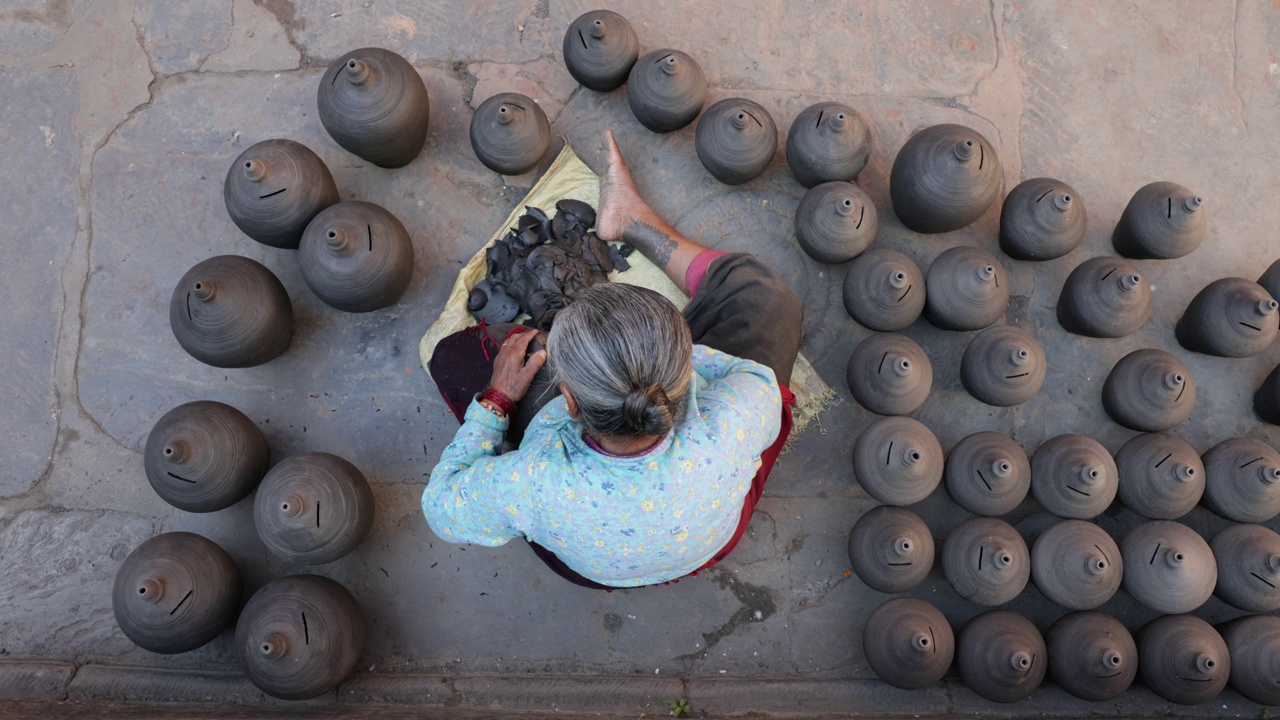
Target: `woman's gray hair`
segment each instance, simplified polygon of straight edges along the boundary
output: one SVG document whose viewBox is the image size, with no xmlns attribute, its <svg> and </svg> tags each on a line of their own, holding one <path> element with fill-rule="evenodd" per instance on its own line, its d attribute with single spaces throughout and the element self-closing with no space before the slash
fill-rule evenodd
<svg viewBox="0 0 1280 720">
<path fill-rule="evenodd" d="M 691 377 L 692 340 L 688 324 L 678 309 L 659 293 L 633 285 L 607 282 L 592 286 L 556 316 L 546 346 L 556 382 L 564 382 L 575 399 L 583 423 L 592 434 L 610 436 L 664 435 L 683 411 Z"/>
</svg>

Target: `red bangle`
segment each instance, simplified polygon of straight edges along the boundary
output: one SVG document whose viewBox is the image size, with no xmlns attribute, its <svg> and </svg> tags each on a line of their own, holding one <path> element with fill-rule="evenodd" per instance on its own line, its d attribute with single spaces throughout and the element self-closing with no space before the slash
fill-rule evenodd
<svg viewBox="0 0 1280 720">
<path fill-rule="evenodd" d="M 487 401 L 498 407 L 504 415 L 509 417 L 514 415 L 516 411 L 516 403 L 508 396 L 504 393 L 491 387 L 483 390 L 478 399 Z"/>
</svg>

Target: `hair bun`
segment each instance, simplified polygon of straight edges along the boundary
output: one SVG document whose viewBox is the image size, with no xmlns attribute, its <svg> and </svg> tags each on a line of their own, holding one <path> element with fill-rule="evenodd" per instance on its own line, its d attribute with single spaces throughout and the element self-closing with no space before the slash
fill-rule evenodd
<svg viewBox="0 0 1280 720">
<path fill-rule="evenodd" d="M 634 389 L 626 397 L 623 404 L 623 417 L 630 434 L 664 435 L 672 428 L 673 420 L 669 398 L 660 384 L 654 383 L 647 386 Z"/>
</svg>

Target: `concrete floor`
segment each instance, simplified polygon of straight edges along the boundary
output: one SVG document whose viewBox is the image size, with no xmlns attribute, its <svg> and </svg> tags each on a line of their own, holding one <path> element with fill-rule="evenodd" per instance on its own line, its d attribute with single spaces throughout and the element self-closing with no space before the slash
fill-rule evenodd
<svg viewBox="0 0 1280 720">
<path fill-rule="evenodd" d="M 595 4 L 579 0 L 425 3 L 408 0 L 239 0 L 114 2 L 10 0 L 0 7 L 0 154 L 9 189 L 1 200 L 0 430 L 0 659 L 235 671 L 231 632 L 198 651 L 167 658 L 138 649 L 115 627 L 109 593 L 118 565 L 139 542 L 161 531 L 188 530 L 208 536 L 234 555 L 252 591 L 276 576 L 314 570 L 346 584 L 362 602 L 372 629 L 359 672 L 828 679 L 872 678 L 861 649 L 862 623 L 886 597 L 849 576 L 845 540 L 857 516 L 876 505 L 853 481 L 850 456 L 857 433 L 875 418 L 854 404 L 844 384 L 844 363 L 867 332 L 847 317 L 839 300 L 844 269 L 808 260 L 795 244 L 790 220 L 803 191 L 786 169 L 784 151 L 762 177 L 740 187 L 721 186 L 702 169 L 693 150 L 694 129 L 654 136 L 632 119 L 623 90 L 604 95 L 580 89 L 562 66 L 559 46 L 568 22 Z M 904 251 L 924 267 L 945 248 L 968 243 L 997 252 L 998 202 L 974 226 L 938 237 L 913 234 L 896 219 L 888 200 L 888 172 L 898 148 L 916 129 L 942 121 L 970 125 L 999 150 L 1008 189 L 1027 177 L 1051 176 L 1071 184 L 1088 205 L 1089 227 L 1083 246 L 1065 258 L 1035 265 L 1002 257 L 1014 288 L 1007 320 L 1033 331 L 1047 351 L 1050 372 L 1041 394 L 1021 407 L 996 410 L 969 397 L 959 383 L 959 358 L 972 333 L 943 332 L 921 321 L 907 330 L 934 362 L 934 392 L 915 416 L 935 430 L 945 448 L 982 428 L 1011 433 L 1029 451 L 1059 432 L 1088 432 L 1114 451 L 1131 435 L 1104 415 L 1099 392 L 1112 363 L 1136 347 L 1159 347 L 1179 354 L 1200 384 L 1197 412 L 1178 432 L 1201 451 L 1231 434 L 1280 440 L 1251 414 L 1250 394 L 1280 358 L 1276 348 L 1251 359 L 1225 360 L 1184 352 L 1173 339 L 1173 325 L 1195 292 L 1219 276 L 1256 277 L 1280 252 L 1275 164 L 1280 156 L 1280 9 L 1260 0 L 1155 2 L 806 1 L 706 2 L 620 0 L 611 6 L 632 20 L 645 50 L 668 46 L 692 52 L 712 83 L 711 100 L 740 95 L 761 102 L 776 119 L 782 141 L 794 115 L 820 98 L 847 101 L 871 124 L 874 149 L 859 183 L 878 205 L 879 245 Z M 758 252 L 777 267 L 807 303 L 804 350 L 840 397 L 781 460 L 742 546 L 714 571 L 672 586 L 606 593 L 578 589 L 553 576 L 521 544 L 495 549 L 448 545 L 432 535 L 419 511 L 424 479 L 457 427 L 417 360 L 416 343 L 441 308 L 456 273 L 536 179 L 498 177 L 473 158 L 466 135 L 473 107 L 508 89 L 537 98 L 558 132 L 597 170 L 603 129 L 614 128 L 645 196 L 683 232 L 713 247 Z M 253 533 L 250 501 L 205 516 L 176 511 L 146 484 L 140 451 L 151 426 L 168 408 L 197 398 L 230 402 L 260 423 L 275 459 L 318 449 L 346 456 L 374 485 L 378 516 L 373 532 L 350 556 L 316 570 L 271 557 Z M 251 143 L 276 136 L 305 142 L 329 164 L 344 199 L 371 200 L 396 213 L 415 239 L 416 269 L 410 289 L 395 307 L 366 315 L 346 315 L 324 306 L 306 289 L 291 252 L 262 246 L 237 231 L 223 207 L 220 187 L 231 160 Z M 1140 263 L 1155 289 L 1156 309 L 1141 332 L 1119 340 L 1084 340 L 1059 328 L 1053 309 L 1064 277 L 1081 260 L 1111 252 L 1110 232 L 1132 192 L 1156 179 L 1181 182 L 1206 198 L 1211 226 L 1206 244 L 1185 260 Z M 185 269 L 208 256 L 242 254 L 267 264 L 289 289 L 297 319 L 293 346 L 282 357 L 258 368 L 218 371 L 183 354 L 167 326 L 168 294 Z M 418 67 L 431 93 L 431 133 L 422 155 L 402 170 L 380 169 L 340 150 L 315 117 L 315 85 L 330 59 L 367 44 L 396 49 Z M 1047 688 L 1022 707 L 1123 715 L 1135 696 L 1168 710 L 1139 687 L 1116 702 L 1064 707 L 1065 695 Z M 936 601 L 957 628 L 981 609 L 954 596 L 937 570 L 913 595 Z M 939 539 L 968 516 L 939 491 L 917 507 Z M 974 699 L 959 705 L 951 693 L 920 691 L 914 712 L 1009 712 Z M 1045 628 L 1064 612 L 1030 588 L 1010 605 Z M 1029 539 L 1053 521 L 1030 500 L 1008 517 Z M 1105 607 L 1134 629 L 1154 616 L 1122 592 Z M 1229 693 L 1196 712 L 1256 715 L 1259 709 Z M 1118 504 L 1097 521 L 1119 538 L 1139 520 Z M 1185 520 L 1208 536 L 1225 523 L 1201 507 Z M 1196 614 L 1215 622 L 1240 614 L 1214 598 Z M 885 711 L 855 696 L 849 711 Z"/>
</svg>

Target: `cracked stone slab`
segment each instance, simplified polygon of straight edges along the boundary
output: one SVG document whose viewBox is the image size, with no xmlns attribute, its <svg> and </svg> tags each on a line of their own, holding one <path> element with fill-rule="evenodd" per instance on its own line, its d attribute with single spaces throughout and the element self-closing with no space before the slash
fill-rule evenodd
<svg viewBox="0 0 1280 720">
<path fill-rule="evenodd" d="M 67 684 L 77 670 L 73 663 L 29 661 L 0 661 L 0 698 L 11 699 L 61 699 L 65 697 Z"/>
<path fill-rule="evenodd" d="M 954 97 L 971 93 L 978 80 L 993 69 L 997 59 L 995 30 L 991 15 L 991 3 L 986 0 L 962 0 L 958 2 L 909 4 L 888 0 L 878 0 L 877 5 L 878 30 L 876 41 L 880 91 L 891 94 L 931 97 Z"/>
<path fill-rule="evenodd" d="M 211 56 L 229 48 L 232 20 L 232 0 L 207 0 L 195 3 L 173 2 L 166 0 L 138 0 L 135 17 L 152 64 L 158 73 L 167 75 L 196 70 Z"/>
<path fill-rule="evenodd" d="M 298 67 L 301 57 L 299 52 L 290 42 L 287 32 L 276 17 L 252 0 L 233 0 L 232 14 L 233 21 L 225 49 L 210 55 L 200 66 L 201 71 L 231 72 L 249 70 L 265 71 L 294 69 Z"/>
<path fill-rule="evenodd" d="M 8 0 L 0 10 L 0 53 L 24 57 L 38 55 L 51 47 L 63 36 L 87 5 L 83 0 Z"/>
</svg>

